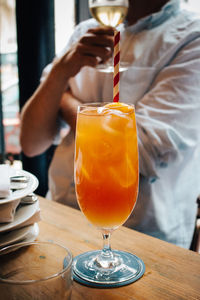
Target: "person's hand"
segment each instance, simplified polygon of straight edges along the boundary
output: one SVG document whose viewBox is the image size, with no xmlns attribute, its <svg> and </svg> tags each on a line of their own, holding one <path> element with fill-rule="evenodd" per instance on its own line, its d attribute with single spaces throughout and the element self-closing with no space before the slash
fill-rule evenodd
<svg viewBox="0 0 200 300">
<path fill-rule="evenodd" d="M 99 62 L 104 62 L 108 60 L 112 55 L 113 51 L 114 39 L 114 29 L 110 27 L 100 27 L 91 29 L 74 44 L 62 57 L 58 58 L 55 62 L 55 67 L 64 75 L 66 80 L 74 76 L 79 72 L 82 67 L 87 66 L 95 67 Z"/>
</svg>

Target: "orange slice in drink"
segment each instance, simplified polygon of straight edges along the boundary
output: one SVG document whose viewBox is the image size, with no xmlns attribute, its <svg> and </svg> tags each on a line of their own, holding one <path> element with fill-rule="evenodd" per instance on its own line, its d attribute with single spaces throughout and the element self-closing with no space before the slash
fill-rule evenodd
<svg viewBox="0 0 200 300">
<path fill-rule="evenodd" d="M 111 102 L 113 103 L 109 103 L 104 106 L 106 108 L 118 110 L 124 113 L 129 113 L 133 111 L 133 107 L 130 105 L 124 103 L 118 102 Z"/>
<path fill-rule="evenodd" d="M 106 115 L 104 121 L 103 119 L 104 124 L 102 126 L 105 130 L 107 132 L 111 135 L 117 139 L 122 141 L 124 137 L 125 133 L 128 133 L 128 128 L 134 127 L 133 126 L 134 108 L 131 106 L 123 103 L 119 103 L 113 102 L 114 103 L 109 103 L 104 106 L 105 111 L 104 114 Z"/>
<path fill-rule="evenodd" d="M 138 175 L 138 166 L 136 162 L 134 164 L 134 160 L 132 157 L 132 159 L 127 155 L 126 155 L 123 160 L 119 163 L 114 166 L 116 167 L 111 167 L 109 168 L 110 180 L 117 183 L 122 187 L 124 188 L 128 188 L 133 185 L 137 185 Z"/>
</svg>

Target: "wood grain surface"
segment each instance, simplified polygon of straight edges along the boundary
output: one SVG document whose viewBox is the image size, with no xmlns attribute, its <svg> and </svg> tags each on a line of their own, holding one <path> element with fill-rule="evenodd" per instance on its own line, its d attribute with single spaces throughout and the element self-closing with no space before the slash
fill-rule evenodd
<svg viewBox="0 0 200 300">
<path fill-rule="evenodd" d="M 173 245 L 121 226 L 113 235 L 111 239 L 111 245 L 113 249 L 128 251 L 138 256 L 144 261 L 146 269 L 145 273 L 141 279 L 129 285 L 123 287 L 108 289 L 104 289 L 90 288 L 73 282 L 72 300 L 134 300 L 166 300 L 177 299 L 196 300 L 200 299 L 200 255 L 194 252 Z M 100 232 L 87 221 L 81 212 L 58 203 L 39 197 L 42 219 L 39 223 L 40 233 L 37 240 L 44 241 L 53 241 L 63 245 L 69 248 L 74 256 L 86 251 L 96 250 L 102 248 L 102 240 Z"/>
</svg>

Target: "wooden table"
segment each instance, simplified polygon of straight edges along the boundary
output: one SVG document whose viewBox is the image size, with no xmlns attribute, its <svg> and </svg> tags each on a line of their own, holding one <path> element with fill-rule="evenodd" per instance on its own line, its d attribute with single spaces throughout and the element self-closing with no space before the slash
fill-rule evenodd
<svg viewBox="0 0 200 300">
<path fill-rule="evenodd" d="M 146 299 L 151 300 L 165 300 L 178 299 L 195 300 L 200 299 L 200 255 L 196 253 L 173 245 L 121 226 L 113 235 L 111 239 L 112 248 L 127 251 L 133 253 L 138 256 L 144 261 L 146 268 L 145 273 L 142 278 L 135 282 L 124 287 L 108 289 L 104 289 L 90 288 L 79 284 L 74 281 L 73 285 L 72 300 L 132 300 L 142 300 Z M 100 232 L 91 226 L 80 211 L 68 207 L 60 204 L 40 197 L 41 219 L 39 223 L 40 233 L 37 240 L 42 241 L 52 241 L 57 242 L 69 248 L 74 256 L 86 251 L 96 250 L 102 248 L 102 241 Z"/>
</svg>

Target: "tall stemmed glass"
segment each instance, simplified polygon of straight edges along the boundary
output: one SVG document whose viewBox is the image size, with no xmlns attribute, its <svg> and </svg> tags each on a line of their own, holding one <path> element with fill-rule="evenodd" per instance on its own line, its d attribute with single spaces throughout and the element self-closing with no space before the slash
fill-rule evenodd
<svg viewBox="0 0 200 300">
<path fill-rule="evenodd" d="M 128 0 L 89 0 L 88 2 L 90 11 L 92 16 L 102 25 L 105 26 L 110 26 L 116 28 L 119 24 L 123 22 L 127 14 L 128 10 L 129 3 Z M 105 63 L 101 63 L 96 67 L 99 71 L 108 73 L 109 72 L 113 72 L 114 67 L 113 64 L 113 59 L 110 59 L 109 61 Z M 128 68 L 129 64 L 129 63 L 121 60 L 120 63 L 119 67 L 119 71 L 124 71 Z"/>
<path fill-rule="evenodd" d="M 141 277 L 144 272 L 144 265 L 140 258 L 130 253 L 116 250 L 111 250 L 109 239 L 112 232 L 125 222 L 130 215 L 133 209 L 137 199 L 139 174 L 138 167 L 138 153 L 137 138 L 134 106 L 118 103 L 98 103 L 80 106 L 78 109 L 76 133 L 75 160 L 75 183 L 77 199 L 81 210 L 88 220 L 102 232 L 104 245 L 102 250 L 87 252 L 75 257 L 73 267 L 74 279 L 83 283 L 95 286 L 117 286 L 127 284 Z"/>
</svg>

